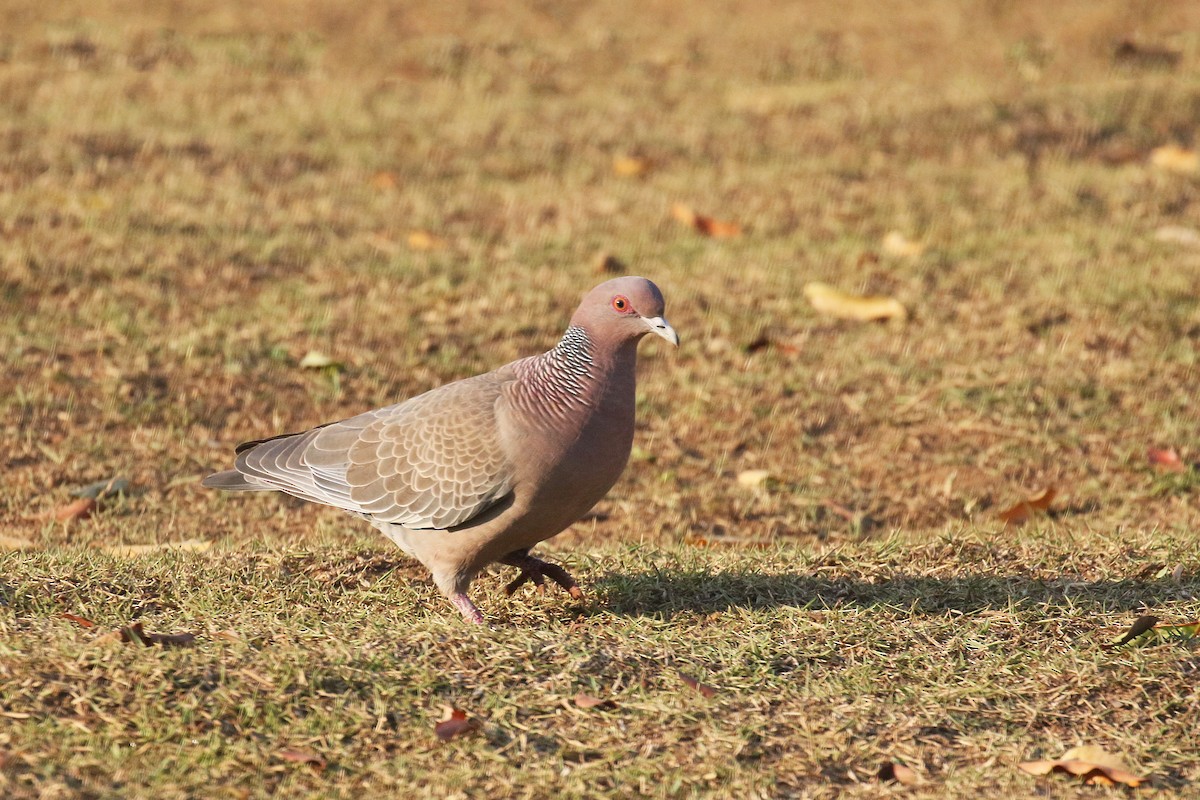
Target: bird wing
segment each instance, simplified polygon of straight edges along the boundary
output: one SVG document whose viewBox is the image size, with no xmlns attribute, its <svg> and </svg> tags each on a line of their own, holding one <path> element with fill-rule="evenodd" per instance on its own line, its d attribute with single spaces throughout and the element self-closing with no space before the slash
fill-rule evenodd
<svg viewBox="0 0 1200 800">
<path fill-rule="evenodd" d="M 506 380 L 495 372 L 449 384 L 401 403 L 302 433 L 257 442 L 239 452 L 235 468 L 247 478 L 309 501 L 330 505 L 414 529 L 446 529 L 465 523 L 507 496 L 512 491 L 515 469 L 503 446 L 496 411 Z"/>
</svg>

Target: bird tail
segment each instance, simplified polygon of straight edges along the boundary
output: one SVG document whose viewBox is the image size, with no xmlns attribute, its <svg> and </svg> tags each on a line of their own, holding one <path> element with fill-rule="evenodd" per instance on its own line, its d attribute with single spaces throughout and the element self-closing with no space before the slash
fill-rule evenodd
<svg viewBox="0 0 1200 800">
<path fill-rule="evenodd" d="M 201 483 L 202 487 L 231 491 L 273 491 L 274 487 L 266 486 L 250 479 L 236 470 L 226 470 L 207 476 Z"/>
</svg>

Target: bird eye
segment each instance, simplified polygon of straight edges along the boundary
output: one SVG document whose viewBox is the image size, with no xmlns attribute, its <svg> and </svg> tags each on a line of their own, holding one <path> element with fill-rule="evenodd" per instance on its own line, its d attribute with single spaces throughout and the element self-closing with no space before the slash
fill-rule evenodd
<svg viewBox="0 0 1200 800">
<path fill-rule="evenodd" d="M 629 301 L 623 296 L 617 296 L 612 300 L 612 305 L 615 310 L 623 313 L 629 309 Z"/>
</svg>

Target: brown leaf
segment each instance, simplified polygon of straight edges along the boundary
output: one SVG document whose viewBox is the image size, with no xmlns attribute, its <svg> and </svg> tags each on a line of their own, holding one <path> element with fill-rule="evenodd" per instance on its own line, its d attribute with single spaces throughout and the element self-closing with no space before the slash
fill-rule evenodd
<svg viewBox="0 0 1200 800">
<path fill-rule="evenodd" d="M 595 261 L 595 271 L 599 274 L 623 274 L 627 272 L 627 266 L 615 256 L 607 252 L 601 252 L 597 257 Z"/>
<path fill-rule="evenodd" d="M 612 167 L 614 174 L 623 177 L 642 177 L 650 171 L 653 165 L 648 159 L 626 155 L 618 155 L 613 158 Z"/>
<path fill-rule="evenodd" d="M 703 683 L 695 678 L 677 670 L 678 677 L 689 687 L 697 691 L 706 698 L 712 698 L 718 694 L 718 690 L 711 686 Z"/>
<path fill-rule="evenodd" d="M 97 501 L 93 498 L 84 497 L 76 500 L 58 509 L 52 513 L 53 518 L 60 522 L 67 522 L 78 519 L 84 519 L 90 516 L 97 507 Z"/>
<path fill-rule="evenodd" d="M 615 700 L 607 699 L 603 700 L 583 692 L 579 692 L 573 699 L 574 704 L 581 709 L 602 708 L 612 708 L 616 706 Z"/>
<path fill-rule="evenodd" d="M 904 764 L 888 761 L 883 764 L 878 771 L 876 777 L 882 782 L 893 782 L 898 783 L 904 786 L 911 786 L 915 785 L 919 782 L 919 778 L 914 770 Z"/>
<path fill-rule="evenodd" d="M 396 188 L 398 181 L 394 173 L 387 171 L 379 171 L 373 175 L 370 182 L 373 187 L 380 190 L 388 190 Z"/>
<path fill-rule="evenodd" d="M 697 547 L 708 548 L 722 546 L 735 547 L 749 549 L 769 549 L 777 546 L 777 542 L 767 539 L 754 539 L 722 536 L 713 538 L 698 536 L 688 536 L 683 540 L 684 544 Z"/>
<path fill-rule="evenodd" d="M 278 751 L 276 754 L 282 760 L 294 763 L 305 764 L 311 765 L 315 771 L 321 772 L 326 768 L 327 764 L 326 760 L 322 757 L 310 751 L 296 748 L 289 748 Z"/>
<path fill-rule="evenodd" d="M 1019 526 L 1037 513 L 1046 511 L 1057 494 L 1055 486 L 1050 486 L 1039 496 L 1028 500 L 1022 501 L 1000 514 L 999 518 L 1008 526 Z"/>
<path fill-rule="evenodd" d="M 903 320 L 907 318 L 907 309 L 895 298 L 880 296 L 863 296 L 846 293 L 820 282 L 811 282 L 804 287 L 804 294 L 814 309 L 820 313 L 838 318 L 862 321 Z"/>
<path fill-rule="evenodd" d="M 86 618 L 70 613 L 63 613 L 61 616 L 78 624 L 84 628 L 91 628 L 95 626 L 94 622 Z"/>
<path fill-rule="evenodd" d="M 793 344 L 776 340 L 764 333 L 760 335 L 745 345 L 745 351 L 752 354 L 765 349 L 771 348 L 788 355 L 795 355 L 801 352 L 800 348 Z"/>
<path fill-rule="evenodd" d="M 1060 759 L 1023 762 L 1018 765 L 1021 770 L 1033 775 L 1040 776 L 1055 772 L 1062 772 L 1081 777 L 1084 784 L 1093 785 L 1114 785 L 1121 783 L 1135 788 L 1146 780 L 1129 772 L 1119 758 L 1093 746 L 1080 746 L 1068 750 Z"/>
<path fill-rule="evenodd" d="M 673 217 L 685 225 L 693 228 L 701 234 L 714 238 L 731 238 L 739 236 L 742 231 L 741 227 L 735 223 L 721 221 L 699 214 L 686 205 L 677 203 L 672 206 L 671 212 Z"/>
<path fill-rule="evenodd" d="M 1147 456 L 1148 460 L 1156 469 L 1166 472 L 1184 472 L 1188 471 L 1188 466 L 1182 461 L 1174 448 L 1162 449 L 1157 449 L 1152 447 L 1147 449 Z"/>
<path fill-rule="evenodd" d="M 449 708 L 447 717 L 435 725 L 435 734 L 443 741 L 447 741 L 457 736 L 477 731 L 481 726 L 478 720 L 468 718 L 465 711 L 457 708 Z"/>
<path fill-rule="evenodd" d="M 409 233 L 407 237 L 407 243 L 412 250 L 425 251 L 440 250 L 446 248 L 447 241 L 427 231 L 421 230 L 416 230 Z"/>
</svg>

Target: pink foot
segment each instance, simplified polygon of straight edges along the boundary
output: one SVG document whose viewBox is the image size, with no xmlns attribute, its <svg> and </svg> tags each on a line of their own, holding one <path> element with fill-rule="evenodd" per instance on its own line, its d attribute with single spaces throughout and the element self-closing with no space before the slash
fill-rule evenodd
<svg viewBox="0 0 1200 800">
<path fill-rule="evenodd" d="M 485 623 L 482 615 L 465 593 L 456 593 L 449 598 L 467 622 L 481 625 Z"/>
</svg>

